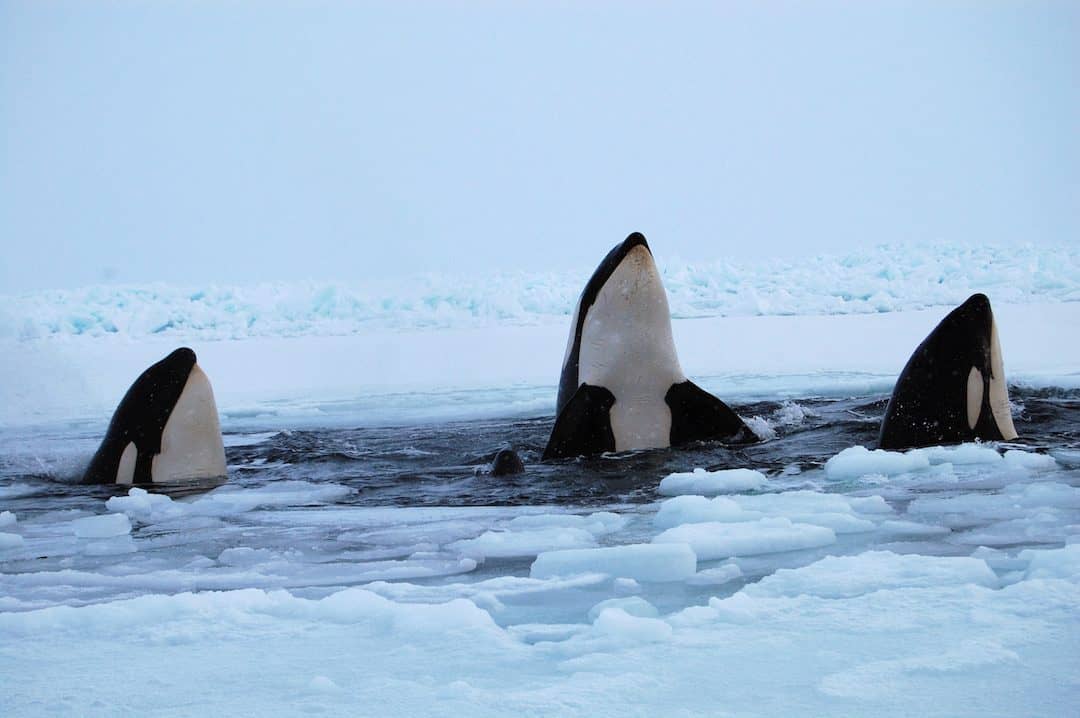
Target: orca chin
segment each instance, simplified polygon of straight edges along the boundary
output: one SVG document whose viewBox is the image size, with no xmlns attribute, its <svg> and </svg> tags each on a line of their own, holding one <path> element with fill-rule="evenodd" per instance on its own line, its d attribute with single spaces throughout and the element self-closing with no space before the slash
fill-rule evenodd
<svg viewBox="0 0 1080 718">
<path fill-rule="evenodd" d="M 999 337 L 989 299 L 984 294 L 976 294 L 947 315 L 917 348 L 900 374 L 882 421 L 878 445 L 884 449 L 902 449 L 979 440 L 1013 440 L 1018 436 L 1012 421 Z"/>
<path fill-rule="evenodd" d="M 635 231 L 606 255 L 584 288 L 575 310 L 560 377 L 555 425 L 543 456 L 544 460 L 638 449 L 662 448 L 705 439 L 751 441 L 757 438 L 726 404 L 689 381 L 683 373 L 675 349 L 666 293 L 646 238 Z"/>
<path fill-rule="evenodd" d="M 130 387 L 115 411 L 105 437 L 84 474 L 85 482 L 144 486 L 164 486 L 184 490 L 206 489 L 224 482 L 227 475 L 224 448 L 216 405 L 209 379 L 197 363 L 195 354 L 190 348 L 179 348 L 143 372 Z"/>
</svg>

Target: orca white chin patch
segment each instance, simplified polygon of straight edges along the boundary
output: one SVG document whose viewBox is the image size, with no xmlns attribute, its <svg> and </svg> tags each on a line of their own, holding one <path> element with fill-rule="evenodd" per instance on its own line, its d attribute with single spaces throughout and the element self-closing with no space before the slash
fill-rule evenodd
<svg viewBox="0 0 1080 718">
<path fill-rule="evenodd" d="M 1006 440 L 1013 440 L 1018 438 L 1011 416 L 1011 410 L 1010 406 L 996 321 L 992 321 L 990 346 L 991 356 L 991 376 L 989 384 L 989 404 L 995 421 L 1002 436 Z"/>
<path fill-rule="evenodd" d="M 226 462 L 218 415 L 212 389 L 205 374 L 196 363 L 190 372 L 183 390 L 171 412 L 162 433 L 160 453 L 153 458 L 151 474 L 153 483 L 165 483 L 226 476 Z"/>
<path fill-rule="evenodd" d="M 685 381 L 675 350 L 666 293 L 651 253 L 646 247 L 638 245 L 629 251 L 605 283 L 588 309 L 582 329 L 579 359 L 579 383 L 605 387 L 617 398 L 609 414 L 617 450 L 659 448 L 669 446 L 672 420 L 671 411 L 664 398 L 670 386 Z"/>
</svg>

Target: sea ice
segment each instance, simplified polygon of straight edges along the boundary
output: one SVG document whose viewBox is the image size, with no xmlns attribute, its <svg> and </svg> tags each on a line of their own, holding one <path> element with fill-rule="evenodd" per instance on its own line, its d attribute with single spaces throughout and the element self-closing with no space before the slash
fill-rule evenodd
<svg viewBox="0 0 1080 718">
<path fill-rule="evenodd" d="M 91 538 L 95 539 L 121 536 L 130 533 L 132 527 L 130 521 L 126 515 L 121 513 L 114 513 L 104 515 L 81 518 L 72 522 L 72 529 L 75 535 L 80 538 Z"/>
<path fill-rule="evenodd" d="M 10 549 L 20 547 L 24 545 L 24 539 L 21 535 L 12 533 L 0 532 L 0 549 Z"/>
<path fill-rule="evenodd" d="M 608 599 L 593 606 L 588 613 L 588 619 L 591 623 L 596 620 L 601 612 L 609 608 L 618 608 L 633 616 L 655 618 L 659 615 L 657 608 L 644 599 L 636 596 Z"/>
<path fill-rule="evenodd" d="M 699 495 L 682 495 L 663 501 L 653 520 L 654 525 L 658 528 L 670 528 L 688 523 L 717 522 L 731 522 L 755 520 L 762 517 L 761 513 L 748 511 L 731 499 L 726 497 L 707 498 Z"/>
<path fill-rule="evenodd" d="M 1071 544 L 1059 549 L 1042 550 L 1038 549 L 1028 549 L 1020 552 L 1019 559 L 1028 561 L 1028 566 L 1024 578 L 1028 580 L 1035 579 L 1066 579 L 1075 581 L 1080 575 L 1080 544 Z"/>
<path fill-rule="evenodd" d="M 499 558 L 534 556 L 543 552 L 563 549 L 586 548 L 597 545 L 594 535 L 588 531 L 578 528 L 560 528 L 556 527 L 521 531 L 488 531 L 475 538 L 462 540 L 448 544 L 448 548 L 459 552 L 467 556 L 479 559 L 488 557 Z"/>
<path fill-rule="evenodd" d="M 721 585 L 732 581 L 742 577 L 743 573 L 739 566 L 734 563 L 727 563 L 713 568 L 701 570 L 686 580 L 686 584 L 697 586 L 706 586 Z"/>
<path fill-rule="evenodd" d="M 588 549 L 574 549 L 541 553 L 532 564 L 530 574 L 534 579 L 586 573 L 603 573 L 613 577 L 632 578 L 638 581 L 652 582 L 675 581 L 683 580 L 695 573 L 697 557 L 692 549 L 685 543 L 659 544 L 636 544 Z"/>
<path fill-rule="evenodd" d="M 593 626 L 596 633 L 605 636 L 638 643 L 651 643 L 669 640 L 673 634 L 672 626 L 659 619 L 634 615 L 620 607 L 609 607 L 601 611 L 595 620 Z"/>
<path fill-rule="evenodd" d="M 707 560 L 781 552 L 819 547 L 835 543 L 836 537 L 832 530 L 824 527 L 793 523 L 786 518 L 768 518 L 750 522 L 734 523 L 723 523 L 713 522 L 683 525 L 664 531 L 652 540 L 657 544 L 688 544 L 700 560 Z"/>
<path fill-rule="evenodd" d="M 518 516 L 507 522 L 507 527 L 514 530 L 565 527 L 585 530 L 596 536 L 608 534 L 622 529 L 628 523 L 628 518 L 619 514 L 607 511 L 603 511 L 586 515 L 570 514 L 542 514 Z"/>
<path fill-rule="evenodd" d="M 807 566 L 795 569 L 781 569 L 742 589 L 745 594 L 756 597 L 773 596 L 794 596 L 807 594 L 829 598 L 846 598 L 884 589 L 957 585 L 971 583 L 995 589 L 999 584 L 997 577 L 983 560 L 966 557 L 940 557 L 916 555 L 900 555 L 886 551 L 871 551 L 853 556 L 829 556 Z"/>
<path fill-rule="evenodd" d="M 1004 461 L 1008 466 L 1022 468 L 1034 471 L 1043 471 L 1053 469 L 1057 467 L 1057 463 L 1053 457 L 1049 455 L 1013 449 L 1005 452 Z"/>
<path fill-rule="evenodd" d="M 872 474 L 891 476 L 920 470 L 930 467 L 930 462 L 926 454 L 920 450 L 915 450 L 904 453 L 878 449 L 871 451 L 862 446 L 853 446 L 842 451 L 828 460 L 825 465 L 826 476 L 831 480 L 840 480 L 853 479 Z"/>
<path fill-rule="evenodd" d="M 948 463 L 956 465 L 971 465 L 986 464 L 991 465 L 1001 463 L 1003 458 L 996 449 L 980 444 L 967 443 L 956 446 L 943 446 L 929 447 L 921 450 L 927 457 L 932 464 Z"/>
<path fill-rule="evenodd" d="M 693 472 L 670 474 L 659 483 L 658 491 L 661 495 L 674 496 L 690 494 L 697 495 L 712 495 L 761 489 L 768 482 L 762 473 L 748 469 L 730 469 L 709 472 L 697 467 Z"/>
</svg>

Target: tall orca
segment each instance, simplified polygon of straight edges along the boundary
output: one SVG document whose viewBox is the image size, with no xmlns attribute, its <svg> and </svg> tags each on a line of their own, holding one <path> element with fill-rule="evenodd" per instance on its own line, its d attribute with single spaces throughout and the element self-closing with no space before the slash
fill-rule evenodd
<svg viewBox="0 0 1080 718">
<path fill-rule="evenodd" d="M 542 459 L 551 459 L 634 449 L 661 448 L 703 439 L 756 440 L 756 436 L 727 405 L 685 378 L 676 354 L 666 293 L 644 235 L 632 233 L 605 257 L 587 284 L 577 304 L 565 353 L 557 401 L 557 419 Z"/>
<path fill-rule="evenodd" d="M 904 368 L 896 384 L 882 423 L 878 446 L 884 449 L 899 449 L 976 440 L 1011 440 L 1017 438 L 1011 415 L 997 328 L 988 298 L 982 294 L 975 294 L 960 306 L 948 314 L 915 351 Z"/>
<path fill-rule="evenodd" d="M 125 394 L 114 414 L 105 437 L 86 470 L 84 480 L 89 482 L 146 485 L 212 484 L 224 481 L 226 474 L 225 454 L 216 405 L 208 378 L 196 362 L 196 354 L 190 348 L 179 348 L 143 372 Z"/>
</svg>

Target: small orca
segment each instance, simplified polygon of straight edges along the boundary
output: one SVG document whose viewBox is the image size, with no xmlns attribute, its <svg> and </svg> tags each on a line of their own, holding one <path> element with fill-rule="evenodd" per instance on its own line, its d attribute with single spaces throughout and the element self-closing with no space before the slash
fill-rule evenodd
<svg viewBox="0 0 1080 718">
<path fill-rule="evenodd" d="M 525 472 L 525 466 L 519 455 L 513 449 L 505 448 L 498 451 L 492 460 L 490 472 L 492 476 L 503 476 L 519 474 Z"/>
<path fill-rule="evenodd" d="M 704 439 L 754 441 L 758 438 L 726 404 L 689 381 L 682 372 L 675 349 L 666 293 L 645 236 L 635 232 L 610 251 L 587 283 L 576 307 L 564 359 L 558 395 L 556 422 L 543 456 L 544 460 L 617 451 L 666 447 Z"/>
<path fill-rule="evenodd" d="M 882 422 L 878 446 L 884 449 L 901 449 L 948 443 L 958 443 L 975 440 L 1011 440 L 1018 437 L 1011 416 L 998 333 L 989 301 L 985 295 L 977 293 L 947 315 L 913 353 L 897 381 Z"/>
<path fill-rule="evenodd" d="M 86 470 L 84 480 L 88 482 L 145 485 L 211 484 L 223 482 L 226 476 L 225 454 L 216 405 L 209 380 L 197 363 L 195 354 L 190 348 L 179 348 L 143 372 L 130 387 L 114 413 L 105 437 Z"/>
</svg>

